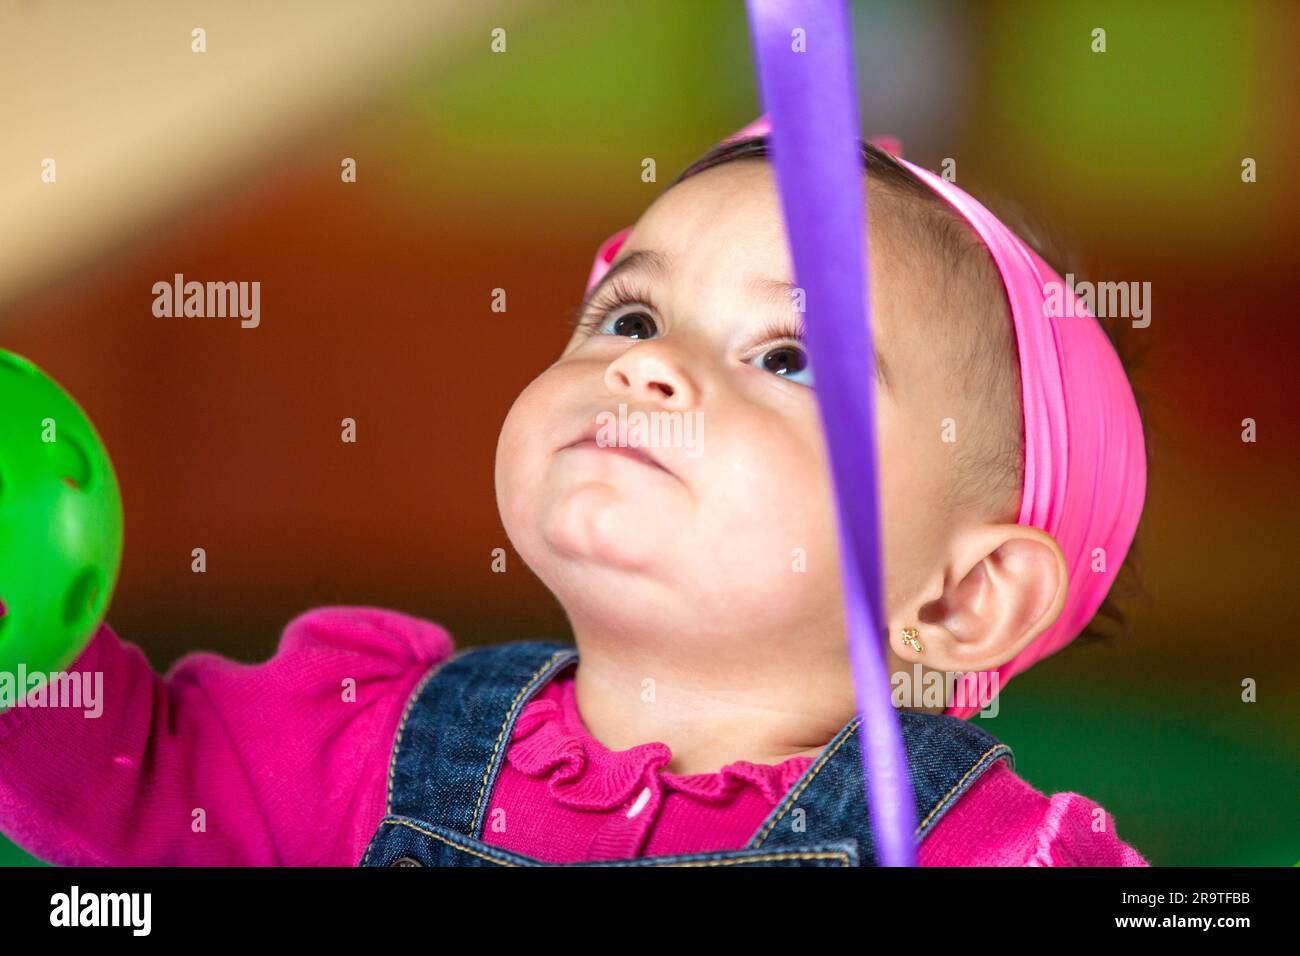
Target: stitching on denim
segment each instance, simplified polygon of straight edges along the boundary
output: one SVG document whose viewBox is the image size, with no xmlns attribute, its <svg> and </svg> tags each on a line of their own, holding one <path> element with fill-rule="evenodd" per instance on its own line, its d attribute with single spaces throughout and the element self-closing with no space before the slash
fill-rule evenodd
<svg viewBox="0 0 1300 956">
<path fill-rule="evenodd" d="M 764 854 L 759 856 L 735 859 L 691 861 L 649 864 L 630 861 L 600 861 L 607 866 L 628 867 L 649 865 L 658 866 L 693 867 L 738 865 L 785 860 L 810 859 L 838 859 L 842 866 L 851 866 L 848 854 L 843 851 L 790 851 Z M 403 826 L 433 838 L 453 848 L 497 865 L 517 867 L 519 864 L 485 854 L 442 835 L 405 820 L 384 821 L 380 826 Z"/>
<path fill-rule="evenodd" d="M 990 756 L 1000 751 L 1011 752 L 1005 744 L 999 743 L 985 752 L 976 762 L 942 798 L 918 826 L 917 833 L 918 835 L 933 817 L 944 809 L 949 800 L 971 775 L 979 771 L 986 763 L 991 764 Z"/>
<path fill-rule="evenodd" d="M 500 729 L 485 769 L 481 786 L 468 832 L 471 836 L 476 831 L 478 818 L 488 786 L 491 770 L 506 734 L 516 707 L 521 699 L 560 658 L 572 654 L 572 650 L 567 648 L 554 653 L 550 659 L 537 670 L 529 681 L 516 695 L 508 709 L 506 717 Z"/>
<path fill-rule="evenodd" d="M 516 866 L 518 865 L 506 860 L 502 860 L 460 845 L 444 836 L 407 821 L 391 821 L 381 824 L 381 826 L 404 826 L 438 840 L 454 848 L 459 849 L 474 856 L 502 866 Z"/>
<path fill-rule="evenodd" d="M 803 782 L 784 802 L 779 812 L 752 843 L 754 849 L 760 847 L 803 791 L 809 786 L 825 764 L 856 731 L 861 722 L 860 717 L 833 749 L 822 757 Z M 976 773 L 991 755 L 1001 750 L 1009 754 L 1011 750 L 1004 744 L 1000 742 L 982 754 L 979 759 L 945 795 L 917 827 L 914 835 L 918 836 L 932 817 L 942 809 L 952 796 L 972 774 Z"/>
<path fill-rule="evenodd" d="M 753 848 L 759 848 L 775 827 L 793 805 L 803 791 L 810 785 L 817 775 L 829 760 L 856 731 L 861 721 L 859 717 L 833 749 L 824 755 L 811 770 L 800 786 L 787 797 L 779 812 L 752 842 Z"/>
<path fill-rule="evenodd" d="M 446 661 L 435 662 L 418 683 L 408 699 L 398 729 L 391 756 L 388 776 L 386 813 L 392 815 L 393 809 L 395 771 L 402 740 L 406 725 L 416 702 L 419 698 L 429 680 L 433 677 Z"/>
<path fill-rule="evenodd" d="M 403 734 L 410 715 L 415 704 L 427 683 L 446 661 L 435 662 L 417 684 L 408 699 L 398 728 L 390 758 L 387 783 L 386 808 L 386 815 L 392 815 L 394 791 L 395 770 Z M 368 865 L 375 841 L 373 835 L 360 864 L 364 866 Z"/>
</svg>

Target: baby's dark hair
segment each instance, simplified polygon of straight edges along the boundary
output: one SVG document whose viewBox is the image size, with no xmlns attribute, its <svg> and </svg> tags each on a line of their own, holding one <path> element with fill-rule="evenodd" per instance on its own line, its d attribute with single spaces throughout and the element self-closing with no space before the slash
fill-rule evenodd
<svg viewBox="0 0 1300 956">
<path fill-rule="evenodd" d="M 1018 520 L 1024 477 L 1024 431 L 1019 360 L 1012 316 L 1001 279 L 991 255 L 974 229 L 940 196 L 885 150 L 860 140 L 861 156 L 872 198 L 867 208 L 874 219 L 882 204 L 893 214 L 903 255 L 929 267 L 928 274 L 940 276 L 944 284 L 961 283 L 959 295 L 941 288 L 939 294 L 969 306 L 931 327 L 937 353 L 946 353 L 954 370 L 954 389 L 974 401 L 973 440 L 954 444 L 954 477 L 944 502 L 950 515 L 974 508 L 1007 524 Z M 1128 633 L 1130 625 L 1119 601 L 1144 593 L 1137 536 L 1095 616 L 1068 647 Z M 983 203 L 1062 276 L 1081 276 L 1077 254 L 1067 253 L 1065 244 L 1016 206 Z M 738 160 L 766 160 L 771 156 L 768 136 L 753 136 L 715 147 L 690 165 L 668 185 L 668 189 L 705 170 Z M 1131 381 L 1139 359 L 1126 324 L 1115 320 L 1101 323 Z M 1140 416 L 1146 421 L 1144 396 L 1133 386 Z M 1144 428 L 1148 462 L 1150 458 L 1149 428 Z M 1001 322 L 988 322 L 989 313 L 1000 316 Z"/>
</svg>

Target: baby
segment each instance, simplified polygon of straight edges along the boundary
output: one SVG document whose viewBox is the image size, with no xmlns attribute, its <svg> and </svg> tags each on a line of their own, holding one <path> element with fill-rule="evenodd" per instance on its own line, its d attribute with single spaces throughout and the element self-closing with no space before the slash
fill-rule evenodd
<svg viewBox="0 0 1300 956">
<path fill-rule="evenodd" d="M 687 169 L 628 230 L 603 247 L 569 341 L 556 360 L 520 393 L 503 424 L 497 449 L 496 492 L 504 526 L 516 550 L 565 607 L 575 642 L 531 641 L 458 651 L 441 627 L 395 612 L 356 607 L 317 608 L 290 622 L 273 659 L 254 667 L 195 652 L 158 678 L 138 650 L 102 625 L 72 669 L 104 673 L 103 716 L 92 721 L 74 710 L 13 708 L 0 715 L 0 829 L 33 854 L 60 864 L 523 865 L 872 865 L 875 861 L 864 792 L 828 462 L 776 187 L 764 137 L 752 125 Z M 1067 608 L 1072 558 L 1050 534 L 1017 520 L 1027 475 L 1017 338 L 999 270 L 981 238 L 950 204 L 892 154 L 864 143 L 871 259 L 889 673 L 909 675 L 899 711 L 917 802 L 922 865 L 1147 865 L 1097 804 L 1075 793 L 1041 794 L 1013 773 L 1011 750 L 968 717 L 976 707 L 922 698 L 910 674 L 1011 673 Z M 670 421 L 691 440 L 661 443 L 608 427 L 616 419 Z"/>
</svg>

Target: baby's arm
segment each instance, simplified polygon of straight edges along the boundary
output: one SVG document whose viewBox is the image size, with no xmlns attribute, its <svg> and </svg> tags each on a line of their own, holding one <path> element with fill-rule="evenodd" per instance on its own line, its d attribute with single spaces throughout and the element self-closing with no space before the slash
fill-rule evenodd
<svg viewBox="0 0 1300 956">
<path fill-rule="evenodd" d="M 1140 854 L 1117 836 L 1115 819 L 1092 800 L 1077 793 L 1065 792 L 1044 795 L 1012 771 L 1003 759 L 998 761 L 957 801 L 922 842 L 919 862 L 925 866 L 1150 866 Z"/>
<path fill-rule="evenodd" d="M 81 708 L 11 708 L 0 714 L 0 829 L 28 852 L 53 863 L 107 865 L 354 865 L 384 812 L 389 755 L 395 731 L 410 692 L 429 667 L 454 652 L 450 636 L 439 626 L 402 614 L 364 607 L 325 607 L 291 620 L 271 661 L 249 666 L 203 651 L 184 656 L 162 678 L 151 669 L 142 652 L 103 624 L 69 671 L 102 672 L 102 715 L 92 718 Z"/>
</svg>

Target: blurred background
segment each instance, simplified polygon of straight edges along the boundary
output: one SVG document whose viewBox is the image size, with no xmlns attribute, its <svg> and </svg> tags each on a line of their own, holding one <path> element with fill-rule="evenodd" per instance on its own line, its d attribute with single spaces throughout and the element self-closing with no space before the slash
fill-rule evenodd
<svg viewBox="0 0 1300 956">
<path fill-rule="evenodd" d="M 279 2 L 62 4 L 0 3 L 0 344 L 43 366 L 89 413 L 114 459 L 126 513 L 125 556 L 107 622 L 163 672 L 182 654 L 204 649 L 249 662 L 269 658 L 287 621 L 313 605 L 367 603 L 442 623 L 461 646 L 538 637 L 572 639 L 562 609 L 511 550 L 496 512 L 492 468 L 498 429 L 517 393 L 560 353 L 598 242 L 634 220 L 688 162 L 760 113 L 742 0 Z M 900 136 L 908 159 L 934 169 L 954 157 L 959 184 L 1000 209 L 1020 207 L 1080 254 L 1081 278 L 1152 283 L 1151 316 L 1133 381 L 1144 397 L 1152 451 L 1141 547 L 1147 592 L 1126 604 L 1132 632 L 1100 644 L 1075 645 L 1015 679 L 991 730 L 1015 750 L 1017 772 L 1040 790 L 1082 792 L 1115 815 L 1121 837 L 1158 865 L 1291 865 L 1300 860 L 1300 666 L 1296 665 L 1297 403 L 1300 189 L 1293 167 L 1300 140 L 1300 7 L 1290 3 L 908 3 L 853 3 L 863 132 Z M 243 330 L 236 319 L 155 319 L 152 286 L 177 274 L 201 281 L 261 281 L 261 327 Z M 0 864 L 36 862 L 0 838 Z M 207 548 L 208 573 L 191 573 L 191 548 Z M 357 420 L 357 444 L 339 442 L 341 418 Z M 492 549 L 509 552 L 510 573 L 491 573 Z M 659 183 L 641 182 L 642 158 L 656 158 Z M 1241 703 L 1243 679 L 1258 681 L 1258 703 Z M 508 313 L 489 310 L 496 287 L 508 290 Z M 1242 443 L 1242 419 L 1257 420 L 1258 442 Z M 190 52 L 194 27 L 206 30 L 206 53 Z M 340 181 L 344 158 L 356 160 L 356 183 Z M 1242 183 L 1243 159 L 1256 160 L 1257 182 Z M 1094 28 L 1106 30 L 1106 53 L 1092 53 Z M 57 181 L 42 182 L 44 159 L 56 159 Z M 493 29 L 505 30 L 506 52 L 491 51 Z"/>
</svg>

